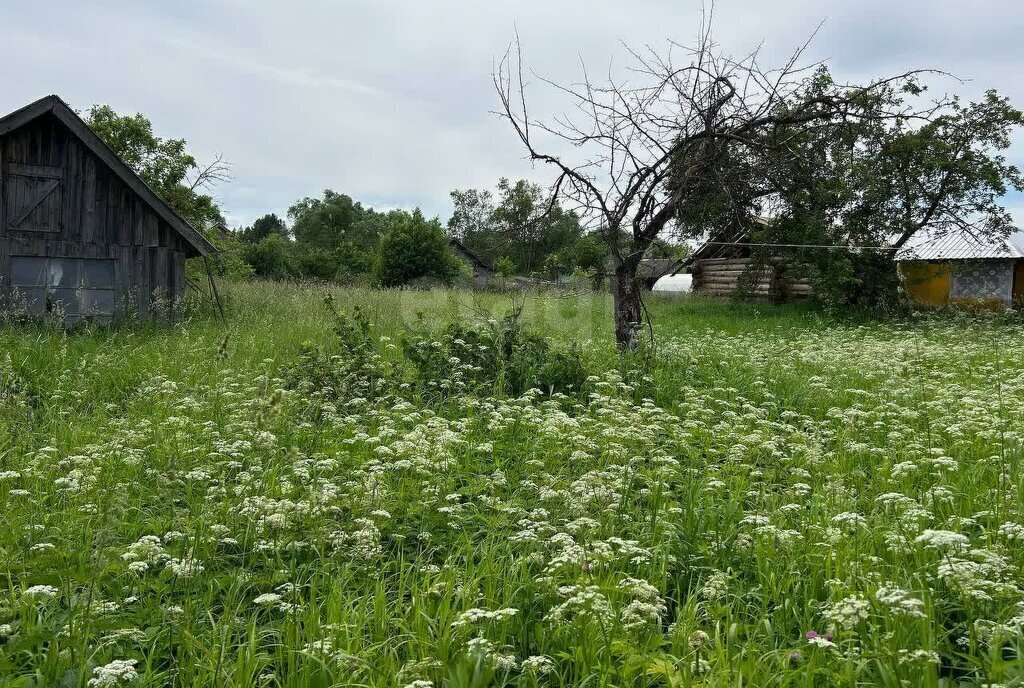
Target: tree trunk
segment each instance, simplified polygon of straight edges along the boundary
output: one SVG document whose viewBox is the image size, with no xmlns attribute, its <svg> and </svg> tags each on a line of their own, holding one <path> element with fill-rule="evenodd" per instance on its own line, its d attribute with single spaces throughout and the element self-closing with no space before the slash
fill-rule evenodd
<svg viewBox="0 0 1024 688">
<path fill-rule="evenodd" d="M 619 349 L 632 350 L 636 348 L 644 319 L 641 298 L 641 287 L 637 278 L 638 258 L 627 258 L 621 261 L 615 260 L 612 284 L 615 336 Z"/>
</svg>

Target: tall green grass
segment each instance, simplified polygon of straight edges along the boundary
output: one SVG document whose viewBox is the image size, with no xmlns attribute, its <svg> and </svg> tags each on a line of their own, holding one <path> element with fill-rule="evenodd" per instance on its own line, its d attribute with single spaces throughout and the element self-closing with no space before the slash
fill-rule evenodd
<svg viewBox="0 0 1024 688">
<path fill-rule="evenodd" d="M 610 301 L 603 295 L 529 294 L 524 302 L 496 294 L 382 291 L 275 284 L 229 285 L 224 322 L 201 306 L 173 326 L 66 332 L 42 327 L 0 327 L 0 683 L 7 685 L 294 686 L 708 686 L 1017 685 L 1024 677 L 1020 656 L 1024 609 L 1024 523 L 1020 455 L 1024 426 L 1024 365 L 1014 349 L 1024 329 L 1013 317 L 908 317 L 898 321 L 823 315 L 806 306 L 777 307 L 655 295 L 648 298 L 656 332 L 654 348 L 622 359 L 610 339 Z M 377 397 L 317 388 L 295 366 L 310 345 L 337 352 L 333 308 L 368 314 L 378 356 L 402 369 L 401 340 L 412 335 L 442 346 L 448 322 L 499 318 L 521 304 L 525 324 L 562 348 L 578 341 L 591 377 L 574 397 L 531 392 L 516 398 L 474 388 L 442 397 L 421 393 L 412 377 L 385 381 Z"/>
</svg>

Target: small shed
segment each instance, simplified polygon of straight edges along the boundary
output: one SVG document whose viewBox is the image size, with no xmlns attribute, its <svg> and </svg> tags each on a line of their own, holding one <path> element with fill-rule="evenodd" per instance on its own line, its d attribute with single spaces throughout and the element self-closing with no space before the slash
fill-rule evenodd
<svg viewBox="0 0 1024 688">
<path fill-rule="evenodd" d="M 454 237 L 449 239 L 449 247 L 455 256 L 469 266 L 473 273 L 473 280 L 476 285 L 481 286 L 485 286 L 491 279 L 495 273 L 494 268 L 466 246 L 463 242 Z"/>
<path fill-rule="evenodd" d="M 175 302 L 185 291 L 185 259 L 214 253 L 215 247 L 145 184 L 60 97 L 51 94 L 0 119 L 0 293 L 5 308 L 24 310 L 33 315 L 61 312 L 68 325 L 83 319 L 107 322 L 125 317 L 147 318 L 165 310 L 154 305 Z"/>
<path fill-rule="evenodd" d="M 777 255 L 755 256 L 753 248 L 759 243 L 755 231 L 768 225 L 769 221 L 763 218 L 755 218 L 751 225 L 728 228 L 711 237 L 681 262 L 674 274 L 685 272 L 692 274 L 691 289 L 693 293 L 715 296 L 734 296 L 743 293 L 756 298 L 770 298 L 782 301 L 806 298 L 813 292 L 810 277 L 800 273 Z"/>
<path fill-rule="evenodd" d="M 896 259 L 904 285 L 908 293 L 917 303 L 928 306 L 969 305 L 986 307 L 1007 308 L 1024 301 L 1024 234 L 1017 232 L 1005 238 L 992 239 L 976 238 L 964 233 L 955 233 L 938 236 L 926 233 L 914 237 L 897 252 Z"/>
</svg>

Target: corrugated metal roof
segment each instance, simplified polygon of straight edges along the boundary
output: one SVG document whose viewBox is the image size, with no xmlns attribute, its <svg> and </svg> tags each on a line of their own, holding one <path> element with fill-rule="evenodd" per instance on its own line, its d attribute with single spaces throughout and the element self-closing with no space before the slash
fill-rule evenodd
<svg viewBox="0 0 1024 688">
<path fill-rule="evenodd" d="M 910 239 L 896 254 L 896 261 L 929 260 L 972 260 L 995 259 L 1013 259 L 1024 258 L 1024 233 L 1017 232 L 1004 239 L 979 239 L 963 233 L 954 233 L 936 237 L 930 234 L 921 234 Z"/>
</svg>

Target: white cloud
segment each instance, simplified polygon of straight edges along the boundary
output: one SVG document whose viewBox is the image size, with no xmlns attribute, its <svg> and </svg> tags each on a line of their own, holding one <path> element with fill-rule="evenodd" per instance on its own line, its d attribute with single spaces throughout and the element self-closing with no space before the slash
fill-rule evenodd
<svg viewBox="0 0 1024 688">
<path fill-rule="evenodd" d="M 507 128 L 492 112 L 497 104 L 491 81 L 492 64 L 519 31 L 528 66 L 561 82 L 578 77 L 581 59 L 597 72 L 626 63 L 620 43 L 662 45 L 669 38 L 687 42 L 697 31 L 699 4 L 669 0 L 489 0 L 485 2 L 466 0 L 294 0 L 286 4 L 267 0 L 216 0 L 164 3 L 101 0 L 94 2 L 18 0 L 6 3 L 0 37 L 7 61 L 0 110 L 12 110 L 46 93 L 57 92 L 78 108 L 105 101 L 119 110 L 146 113 L 163 135 L 185 137 L 201 156 L 221 152 L 233 165 L 234 181 L 219 192 L 230 219 L 240 224 L 268 211 L 284 212 L 295 199 L 331 188 L 380 206 L 422 205 L 428 213 L 447 214 L 450 189 L 492 185 L 500 175 L 550 179 L 547 170 L 532 169 Z M 717 36 L 725 49 L 741 53 L 763 41 L 765 61 L 780 62 L 826 18 L 808 56 L 829 59 L 838 76 L 856 79 L 917 67 L 935 67 L 973 79 L 968 84 L 941 83 L 970 95 L 993 85 L 1024 103 L 1024 52 L 1018 48 L 1024 29 L 1024 10 L 1015 3 L 978 0 L 968 5 L 959 0 L 855 0 L 809 3 L 792 0 L 718 0 L 715 8 Z M 559 113 L 566 105 L 548 92 L 534 92 L 536 112 Z M 1010 155 L 1024 161 L 1021 144 Z"/>
</svg>

